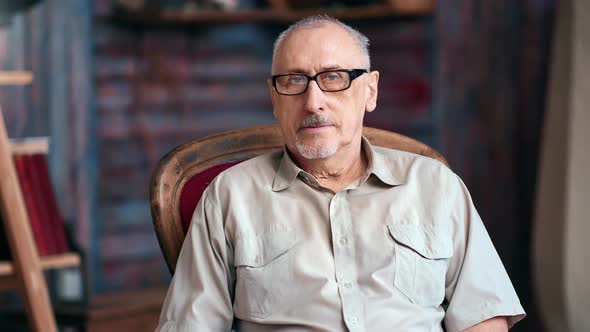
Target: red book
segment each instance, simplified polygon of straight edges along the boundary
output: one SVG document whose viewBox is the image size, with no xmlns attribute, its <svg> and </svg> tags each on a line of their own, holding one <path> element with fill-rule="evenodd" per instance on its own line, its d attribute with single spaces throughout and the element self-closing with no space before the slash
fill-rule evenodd
<svg viewBox="0 0 590 332">
<path fill-rule="evenodd" d="M 54 255 L 58 253 L 58 249 L 56 244 L 51 217 L 50 210 L 47 203 L 48 197 L 44 189 L 43 184 L 41 169 L 36 155 L 29 155 L 25 156 L 27 172 L 31 180 L 34 203 L 37 209 L 42 231 L 42 236 L 47 246 L 47 250 L 48 255 Z"/>
<path fill-rule="evenodd" d="M 38 207 L 36 203 L 36 197 L 32 179 L 27 166 L 31 163 L 29 156 L 25 155 L 16 155 L 14 158 L 15 166 L 19 180 L 21 191 L 23 195 L 25 205 L 30 224 L 37 247 L 40 256 L 48 255 L 50 252 L 43 233 L 44 233 L 42 226 L 41 215 Z"/>
<path fill-rule="evenodd" d="M 52 239 L 54 240 L 58 255 L 69 251 L 68 245 L 65 232 L 65 227 L 56 199 L 55 193 L 51 182 L 47 160 L 45 155 L 38 154 L 33 157 L 38 170 L 39 178 L 48 211 L 49 223 L 51 227 L 53 235 Z"/>
</svg>

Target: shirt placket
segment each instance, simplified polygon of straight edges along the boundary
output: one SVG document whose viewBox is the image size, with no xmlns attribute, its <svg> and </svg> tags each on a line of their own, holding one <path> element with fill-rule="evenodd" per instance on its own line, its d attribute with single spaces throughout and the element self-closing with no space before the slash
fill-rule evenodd
<svg viewBox="0 0 590 332">
<path fill-rule="evenodd" d="M 364 317 L 364 313 L 361 294 L 357 282 L 358 278 L 355 260 L 355 241 L 352 230 L 353 228 L 349 205 L 347 198 L 347 191 L 343 191 L 334 195 L 330 203 L 330 224 L 332 235 L 332 243 L 334 255 L 336 279 L 338 283 L 340 299 L 342 304 L 344 321 L 349 331 L 356 332 L 365 331 Z"/>
</svg>

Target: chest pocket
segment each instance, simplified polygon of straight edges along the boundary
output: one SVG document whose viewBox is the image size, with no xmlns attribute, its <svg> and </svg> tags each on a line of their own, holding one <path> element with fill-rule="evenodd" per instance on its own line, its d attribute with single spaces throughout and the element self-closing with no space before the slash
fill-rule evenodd
<svg viewBox="0 0 590 332">
<path fill-rule="evenodd" d="M 452 243 L 447 231 L 421 225 L 392 223 L 388 225 L 389 231 L 395 242 L 395 265 L 394 286 L 410 299 L 412 303 L 427 307 L 431 306 L 437 307 L 443 302 L 445 293 L 445 282 L 449 259 L 452 255 Z"/>
<path fill-rule="evenodd" d="M 294 230 L 289 228 L 277 228 L 260 234 L 247 234 L 237 239 L 235 244 L 234 263 L 236 270 L 236 279 L 234 309 L 236 316 L 243 318 L 263 318 L 268 316 L 273 308 L 280 308 L 282 303 L 288 300 L 288 293 L 293 281 L 292 264 L 292 256 L 288 251 L 294 246 L 296 239 Z"/>
</svg>

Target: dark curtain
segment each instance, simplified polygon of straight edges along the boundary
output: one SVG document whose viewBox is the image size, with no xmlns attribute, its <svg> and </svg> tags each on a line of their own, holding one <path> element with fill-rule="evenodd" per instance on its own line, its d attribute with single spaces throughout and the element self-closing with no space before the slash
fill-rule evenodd
<svg viewBox="0 0 590 332">
<path fill-rule="evenodd" d="M 435 35 L 438 44 L 437 49 L 435 87 L 436 95 L 434 107 L 440 110 L 442 150 L 454 170 L 466 183 L 527 312 L 530 316 L 516 326 L 515 331 L 540 331 L 541 327 L 537 316 L 532 288 L 531 261 L 531 239 L 533 204 L 542 122 L 546 99 L 545 97 L 552 31 L 555 12 L 555 1 L 520 1 L 500 0 L 494 1 L 444 0 L 437 3 Z"/>
</svg>

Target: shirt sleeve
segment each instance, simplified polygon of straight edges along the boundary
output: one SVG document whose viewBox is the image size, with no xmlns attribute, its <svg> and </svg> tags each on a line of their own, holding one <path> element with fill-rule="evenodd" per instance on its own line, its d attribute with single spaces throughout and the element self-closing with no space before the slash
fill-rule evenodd
<svg viewBox="0 0 590 332">
<path fill-rule="evenodd" d="M 156 330 L 158 332 L 182 332 L 187 331 L 220 332 L 229 332 L 232 326 L 233 316 L 233 286 L 235 278 L 235 271 L 233 267 L 233 251 L 226 240 L 223 222 L 219 207 L 212 198 L 210 186 L 204 193 L 193 215 L 190 227 L 181 249 L 175 272 L 166 297 L 160 317 L 160 322 Z"/>
<path fill-rule="evenodd" d="M 481 322 L 496 316 L 508 316 L 508 323 L 510 327 L 523 318 L 525 314 L 514 288 L 485 228 L 483 223 L 474 206 L 468 191 L 463 183 L 458 177 L 453 176 L 449 185 L 448 205 L 451 215 L 453 243 L 454 251 L 448 269 L 445 295 L 447 303 L 445 319 L 444 319 L 446 330 L 450 332 L 461 331 Z"/>
</svg>

